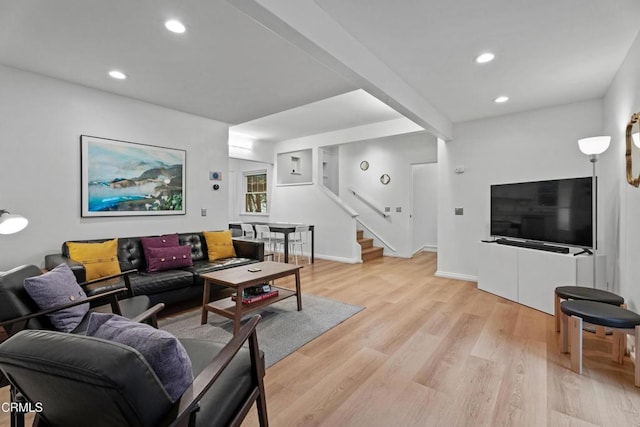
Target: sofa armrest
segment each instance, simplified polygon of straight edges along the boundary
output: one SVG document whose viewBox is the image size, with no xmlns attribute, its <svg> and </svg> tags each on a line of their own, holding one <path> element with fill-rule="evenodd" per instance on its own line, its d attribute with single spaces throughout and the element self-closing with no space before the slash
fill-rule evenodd
<svg viewBox="0 0 640 427">
<path fill-rule="evenodd" d="M 264 242 L 255 241 L 243 239 L 233 239 L 233 243 L 235 252 L 237 257 L 248 258 L 257 260 L 262 261 L 264 260 Z"/>
<path fill-rule="evenodd" d="M 45 267 L 47 270 L 51 270 L 57 266 L 64 263 L 68 265 L 76 277 L 76 280 L 80 283 L 86 282 L 86 271 L 82 263 L 73 260 L 67 257 L 60 253 L 55 254 L 51 254 L 45 255 Z"/>
</svg>

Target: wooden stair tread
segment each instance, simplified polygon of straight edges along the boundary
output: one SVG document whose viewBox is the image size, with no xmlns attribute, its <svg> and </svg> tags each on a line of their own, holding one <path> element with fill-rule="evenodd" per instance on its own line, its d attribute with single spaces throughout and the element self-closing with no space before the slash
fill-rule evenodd
<svg viewBox="0 0 640 427">
<path fill-rule="evenodd" d="M 380 252 L 384 251 L 382 247 L 372 247 L 370 248 L 363 248 L 361 251 L 362 254 L 369 253 Z"/>
<path fill-rule="evenodd" d="M 363 235 L 364 230 L 357 230 L 356 234 L 357 242 L 361 247 L 361 258 L 363 262 L 382 257 L 383 255 L 384 248 L 380 247 L 373 246 L 374 238 L 365 238 Z"/>
<path fill-rule="evenodd" d="M 383 248 L 381 247 L 373 247 L 369 248 L 363 248 L 361 251 L 361 258 L 363 262 L 370 261 L 370 260 L 383 257 Z"/>
<path fill-rule="evenodd" d="M 365 248 L 369 248 L 373 247 L 373 238 L 362 238 L 357 240 L 358 244 L 364 249 Z"/>
</svg>

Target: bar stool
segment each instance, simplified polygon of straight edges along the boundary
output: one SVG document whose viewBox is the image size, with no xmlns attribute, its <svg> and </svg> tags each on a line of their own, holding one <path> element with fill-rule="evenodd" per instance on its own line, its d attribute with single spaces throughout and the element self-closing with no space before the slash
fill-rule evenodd
<svg viewBox="0 0 640 427">
<path fill-rule="evenodd" d="M 283 245 L 284 239 L 282 238 L 275 237 L 271 231 L 268 225 L 255 224 L 255 229 L 257 235 L 256 239 L 263 242 L 269 251 L 265 256 L 270 255 L 273 261 L 277 252 L 278 260 L 280 262 L 280 254 L 279 247 Z"/>
<path fill-rule="evenodd" d="M 556 332 L 560 331 L 561 314 L 560 305 L 562 300 L 573 300 L 592 301 L 604 303 L 616 306 L 620 306 L 624 305 L 624 298 L 611 292 L 599 289 L 589 287 L 573 286 L 560 286 L 555 288 L 554 312 L 556 327 Z M 604 328 L 597 328 L 598 335 L 604 335 Z"/>
<path fill-rule="evenodd" d="M 570 352 L 571 360 L 571 370 L 582 375 L 582 333 L 583 321 L 596 325 L 613 329 L 612 360 L 620 364 L 623 362 L 627 334 L 634 335 L 636 352 L 640 351 L 640 315 L 624 308 L 601 302 L 581 300 L 567 300 L 560 304 L 562 316 L 561 338 L 562 352 L 566 353 Z M 634 385 L 640 388 L 640 360 L 636 359 L 634 369 Z"/>
<path fill-rule="evenodd" d="M 309 232 L 309 225 L 300 225 L 295 227 L 295 231 L 289 239 L 289 243 L 290 249 L 294 257 L 296 266 L 298 263 L 298 259 L 297 254 L 296 247 L 299 247 L 301 256 L 304 256 L 304 247 L 308 245 L 309 240 L 308 236 Z M 308 259 L 308 263 L 311 264 L 311 256 L 309 255 Z"/>
<path fill-rule="evenodd" d="M 254 230 L 253 225 L 245 223 L 241 223 L 241 229 L 243 234 L 245 238 L 250 239 L 254 239 L 256 238 Z"/>
</svg>

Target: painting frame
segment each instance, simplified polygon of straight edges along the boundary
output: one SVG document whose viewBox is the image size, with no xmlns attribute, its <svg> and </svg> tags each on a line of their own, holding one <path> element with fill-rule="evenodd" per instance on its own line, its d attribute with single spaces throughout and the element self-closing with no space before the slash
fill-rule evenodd
<svg viewBox="0 0 640 427">
<path fill-rule="evenodd" d="M 186 150 L 177 149 L 81 134 L 80 139 L 81 163 L 81 217 L 161 216 L 168 215 L 186 215 Z"/>
</svg>

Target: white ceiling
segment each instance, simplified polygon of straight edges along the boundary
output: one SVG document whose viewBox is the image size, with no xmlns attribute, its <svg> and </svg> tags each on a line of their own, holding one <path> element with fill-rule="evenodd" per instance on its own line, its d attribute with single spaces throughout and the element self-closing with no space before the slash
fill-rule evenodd
<svg viewBox="0 0 640 427">
<path fill-rule="evenodd" d="M 358 89 L 358 85 L 328 68 L 331 64 L 299 50 L 299 35 L 288 43 L 223 0 L 108 0 L 0 0 L 0 63 L 233 124 L 243 123 L 244 131 L 275 141 L 369 123 L 396 114 L 369 101 L 359 92 L 319 102 Z M 602 97 L 640 29 L 640 0 L 453 0 L 449 1 L 315 0 L 316 4 L 419 95 L 447 117 L 452 123 Z M 162 23 L 169 18 L 179 18 L 187 25 L 187 33 L 180 36 L 166 32 Z M 480 66 L 473 62 L 474 57 L 487 49 L 497 54 L 496 61 Z M 130 76 L 126 81 L 115 81 L 105 74 L 111 68 L 119 68 Z M 510 95 L 510 102 L 498 105 L 491 102 L 498 95 Z M 291 109 L 313 103 L 297 112 Z"/>
<path fill-rule="evenodd" d="M 390 2 L 386 0 L 315 0 L 328 14 L 454 123 L 485 117 L 596 98 L 603 96 L 640 29 L 640 0 L 500 0 L 402 1 Z M 496 53 L 496 60 L 481 66 L 474 63 L 474 57 L 486 51 Z M 492 100 L 500 95 L 510 96 L 510 102 L 497 105 Z"/>
<path fill-rule="evenodd" d="M 231 127 L 229 131 L 259 139 L 272 142 L 286 140 L 308 135 L 313 135 L 401 118 L 402 115 L 361 89 L 322 100 L 299 107 L 254 120 Z"/>
<path fill-rule="evenodd" d="M 233 124 L 243 122 L 346 92 L 356 88 L 306 54 L 257 23 L 223 0 L 196 0 L 182 1 L 160 0 L 0 0 L 0 64 L 11 66 Z M 171 34 L 164 27 L 164 22 L 171 18 L 180 18 L 188 28 L 184 35 Z M 114 67 L 129 75 L 126 81 L 116 81 L 106 75 Z"/>
</svg>

